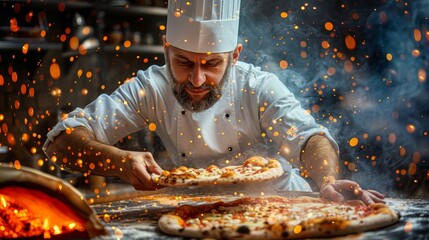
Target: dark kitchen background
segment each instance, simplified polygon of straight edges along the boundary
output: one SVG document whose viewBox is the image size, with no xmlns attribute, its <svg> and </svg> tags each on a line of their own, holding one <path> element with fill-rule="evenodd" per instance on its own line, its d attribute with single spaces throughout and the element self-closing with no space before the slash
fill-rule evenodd
<svg viewBox="0 0 429 240">
<path fill-rule="evenodd" d="M 322 124 L 329 128 L 340 147 L 342 173 L 344 177 L 358 181 L 363 187 L 376 189 L 392 197 L 429 197 L 429 191 L 429 98 L 428 94 L 429 46 L 429 0 L 403 1 L 399 0 L 295 1 L 276 0 L 272 1 L 242 0 L 240 27 L 240 40 L 244 47 L 241 59 L 276 73 L 295 94 L 305 108 Z M 137 70 L 164 63 L 161 36 L 165 34 L 166 2 L 161 0 L 95 1 L 24 0 L 20 1 L 0 1 L 0 141 L 0 163 L 17 167 L 30 166 L 63 178 L 70 178 L 70 174 L 63 171 L 48 160 L 41 149 L 47 133 L 63 114 L 78 106 L 83 107 L 101 93 L 109 93 L 136 74 Z M 154 134 L 143 130 L 126 138 L 118 143 L 119 147 L 153 151 L 158 157 L 163 155 L 162 145 Z M 76 180 L 70 180 L 74 185 L 83 184 Z"/>
</svg>

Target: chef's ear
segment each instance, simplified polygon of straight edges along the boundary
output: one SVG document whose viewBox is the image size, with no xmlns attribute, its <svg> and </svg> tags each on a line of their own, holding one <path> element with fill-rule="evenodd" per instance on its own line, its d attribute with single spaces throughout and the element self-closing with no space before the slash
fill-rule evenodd
<svg viewBox="0 0 429 240">
<path fill-rule="evenodd" d="M 237 64 L 236 63 L 238 60 L 243 47 L 242 44 L 237 44 L 236 48 L 233 51 L 233 64 Z"/>
<path fill-rule="evenodd" d="M 166 37 L 166 35 L 162 35 L 162 37 L 164 49 L 165 50 L 171 45 L 169 44 L 171 43 L 167 42 Z"/>
</svg>

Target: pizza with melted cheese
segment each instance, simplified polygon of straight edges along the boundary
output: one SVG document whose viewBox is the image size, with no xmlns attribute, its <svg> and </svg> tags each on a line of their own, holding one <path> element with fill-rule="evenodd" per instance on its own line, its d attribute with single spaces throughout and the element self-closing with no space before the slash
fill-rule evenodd
<svg viewBox="0 0 429 240">
<path fill-rule="evenodd" d="M 215 165 L 211 165 L 205 168 L 193 168 L 182 166 L 175 168 L 170 171 L 164 170 L 161 175 L 153 174 L 151 176 L 153 181 L 162 186 L 188 186 L 201 185 L 224 184 L 232 184 L 250 182 L 260 182 L 280 177 L 284 172 L 281 165 L 277 159 L 268 159 L 259 156 L 255 156 L 248 159 L 240 165 L 228 166 L 221 168 Z"/>
<path fill-rule="evenodd" d="M 287 239 L 319 237 L 330 237 L 363 232 L 391 225 L 398 221 L 399 215 L 385 204 L 379 203 L 365 205 L 361 200 L 353 200 L 342 202 L 334 202 L 318 198 L 307 197 L 289 198 L 273 196 L 265 197 L 247 197 L 227 202 L 219 201 L 219 202 L 193 206 L 189 205 L 184 205 L 176 208 L 174 212 L 162 215 L 158 222 L 159 228 L 165 233 L 176 236 L 223 239 Z"/>
</svg>

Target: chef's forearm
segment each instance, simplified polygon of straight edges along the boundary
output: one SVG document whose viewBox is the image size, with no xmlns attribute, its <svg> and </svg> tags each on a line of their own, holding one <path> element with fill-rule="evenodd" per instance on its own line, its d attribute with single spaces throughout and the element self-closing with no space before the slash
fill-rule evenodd
<svg viewBox="0 0 429 240">
<path fill-rule="evenodd" d="M 319 188 L 324 184 L 339 178 L 339 159 L 338 154 L 329 139 L 321 135 L 315 135 L 310 138 L 307 142 L 301 154 L 301 162 L 304 167 L 308 172 L 310 176 L 315 183 Z"/>
<path fill-rule="evenodd" d="M 125 162 L 126 156 L 126 152 L 115 147 L 98 142 L 90 131 L 83 127 L 78 127 L 68 132 L 64 131 L 54 139 L 54 141 L 50 143 L 45 151 L 52 161 L 65 168 L 69 168 L 81 172 L 86 173 L 90 172 L 93 174 L 107 176 L 119 176 Z"/>
</svg>

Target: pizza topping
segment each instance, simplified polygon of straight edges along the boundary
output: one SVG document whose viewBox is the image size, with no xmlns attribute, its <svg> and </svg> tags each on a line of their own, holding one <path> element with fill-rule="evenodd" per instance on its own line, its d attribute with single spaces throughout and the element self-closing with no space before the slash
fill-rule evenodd
<svg viewBox="0 0 429 240">
<path fill-rule="evenodd" d="M 174 235 L 184 229 L 181 236 L 218 238 L 243 238 L 247 239 L 258 238 L 280 239 L 285 238 L 329 237 L 359 232 L 359 229 L 364 230 L 392 224 L 398 220 L 398 215 L 384 204 L 372 204 L 368 206 L 359 204 L 355 201 L 335 202 L 317 198 L 301 197 L 296 199 L 273 196 L 254 198 L 250 197 L 242 198 L 229 202 L 219 202 L 211 204 L 194 206 L 179 206 L 171 219 L 170 214 L 162 216 L 159 223 L 161 230 Z M 362 221 L 375 216 L 382 217 L 371 221 Z M 172 220 L 165 224 L 167 218 Z M 177 218 L 181 218 L 181 221 L 173 220 Z"/>
<path fill-rule="evenodd" d="M 153 174 L 151 175 L 152 180 L 161 185 L 166 186 L 180 186 L 204 184 L 232 184 L 244 182 L 248 182 L 263 181 L 273 179 L 279 177 L 284 173 L 281 165 L 277 159 L 266 159 L 259 156 L 248 158 L 242 165 L 233 166 L 229 166 L 221 168 L 215 165 L 211 165 L 205 168 L 194 168 L 183 166 L 174 168 L 170 171 L 164 171 L 161 175 Z"/>
<path fill-rule="evenodd" d="M 225 178 L 234 177 L 235 175 L 234 171 L 230 170 L 225 171 L 227 172 L 222 173 L 220 177 L 223 178 Z"/>
<path fill-rule="evenodd" d="M 259 156 L 254 156 L 256 157 L 252 157 L 246 160 L 243 164 L 244 167 L 251 166 L 257 166 L 261 167 L 266 165 L 267 164 L 267 160 Z"/>
<path fill-rule="evenodd" d="M 170 172 L 166 170 L 165 169 L 162 173 L 162 176 L 165 177 L 169 176 L 170 174 Z"/>
</svg>

